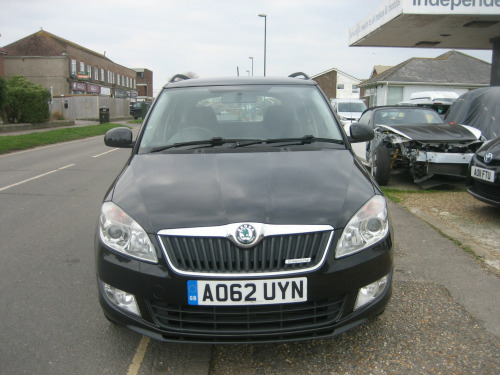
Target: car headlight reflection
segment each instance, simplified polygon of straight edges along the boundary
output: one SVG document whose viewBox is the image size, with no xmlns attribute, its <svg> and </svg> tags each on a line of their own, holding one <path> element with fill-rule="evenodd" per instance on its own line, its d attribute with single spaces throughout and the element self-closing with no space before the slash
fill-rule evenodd
<svg viewBox="0 0 500 375">
<path fill-rule="evenodd" d="M 385 198 L 380 195 L 376 195 L 371 199 L 354 215 L 346 226 L 337 245 L 336 252 L 336 258 L 340 258 L 360 251 L 372 245 L 381 240 L 387 235 L 389 228 L 387 209 Z"/>
<path fill-rule="evenodd" d="M 102 206 L 99 224 L 99 230 L 101 241 L 110 248 L 126 255 L 142 260 L 150 262 L 157 263 L 156 251 L 147 234 L 141 226 L 119 207 L 111 202 L 105 202 Z"/>
</svg>

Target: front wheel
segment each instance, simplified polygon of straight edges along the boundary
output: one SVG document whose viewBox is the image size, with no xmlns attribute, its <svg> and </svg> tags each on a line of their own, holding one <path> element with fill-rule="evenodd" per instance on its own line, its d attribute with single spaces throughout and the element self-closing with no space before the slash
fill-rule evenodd
<svg viewBox="0 0 500 375">
<path fill-rule="evenodd" d="M 383 146 L 378 146 L 373 153 L 371 167 L 371 172 L 374 177 L 376 181 L 379 185 L 384 186 L 388 184 L 390 174 L 391 164 L 391 156 L 388 148 Z"/>
</svg>

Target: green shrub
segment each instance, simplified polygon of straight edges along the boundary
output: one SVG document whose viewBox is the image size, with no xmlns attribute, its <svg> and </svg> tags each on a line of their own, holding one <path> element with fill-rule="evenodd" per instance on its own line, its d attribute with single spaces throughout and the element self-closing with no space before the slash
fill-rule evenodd
<svg viewBox="0 0 500 375">
<path fill-rule="evenodd" d="M 7 121 L 13 123 L 34 123 L 47 121 L 50 117 L 49 105 L 50 95 L 50 91 L 37 84 L 31 82 L 22 76 L 13 76 L 7 80 L 6 91 L 6 97 L 4 111 Z"/>
<path fill-rule="evenodd" d="M 6 81 L 1 76 L 0 78 L 0 120 L 3 116 L 3 112 L 5 104 L 6 96 Z"/>
</svg>

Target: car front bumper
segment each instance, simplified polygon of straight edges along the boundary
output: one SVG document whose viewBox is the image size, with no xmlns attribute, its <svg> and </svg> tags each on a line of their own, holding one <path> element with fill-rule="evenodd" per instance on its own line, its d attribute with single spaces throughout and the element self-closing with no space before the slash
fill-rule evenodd
<svg viewBox="0 0 500 375">
<path fill-rule="evenodd" d="M 393 264 L 393 243 L 391 233 L 384 240 L 361 252 L 339 259 L 334 259 L 334 250 L 340 233 L 336 233 L 324 264 L 316 271 L 294 275 L 307 278 L 307 301 L 285 304 L 238 306 L 193 306 L 188 303 L 187 283 L 194 276 L 185 276 L 172 272 L 164 258 L 160 256 L 158 264 L 151 264 L 131 259 L 108 249 L 96 238 L 96 261 L 100 303 L 106 316 L 111 320 L 141 334 L 149 336 L 161 341 L 200 343 L 250 343 L 291 341 L 334 336 L 363 323 L 368 319 L 383 312 L 391 296 Z M 134 295 L 141 316 L 123 310 L 110 301 L 104 290 L 105 283 Z M 360 289 L 380 279 L 387 275 L 387 282 L 383 291 L 375 300 L 357 309 L 354 308 Z M 251 280 L 243 274 L 233 280 Z M 197 280 L 215 280 L 200 275 Z M 276 280 L 283 279 L 277 275 Z"/>
</svg>

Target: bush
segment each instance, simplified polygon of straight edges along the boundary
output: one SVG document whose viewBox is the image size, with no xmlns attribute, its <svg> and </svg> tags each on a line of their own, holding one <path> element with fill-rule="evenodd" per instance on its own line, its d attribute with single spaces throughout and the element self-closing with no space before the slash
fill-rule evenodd
<svg viewBox="0 0 500 375">
<path fill-rule="evenodd" d="M 5 104 L 6 96 L 6 81 L 1 76 L 0 78 L 0 118 L 2 118 L 4 108 Z"/>
<path fill-rule="evenodd" d="M 50 117 L 49 105 L 50 95 L 50 91 L 37 84 L 31 82 L 22 76 L 13 76 L 7 80 L 6 91 L 6 97 L 4 111 L 7 121 L 13 123 L 34 123 L 47 121 Z"/>
</svg>

